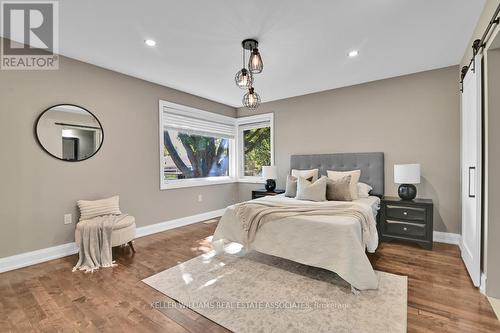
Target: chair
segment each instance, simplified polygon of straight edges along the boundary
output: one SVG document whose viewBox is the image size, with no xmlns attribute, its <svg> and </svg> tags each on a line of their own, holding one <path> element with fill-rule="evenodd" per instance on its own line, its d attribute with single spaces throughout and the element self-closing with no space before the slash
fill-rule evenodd
<svg viewBox="0 0 500 333">
<path fill-rule="evenodd" d="M 111 247 L 119 246 L 128 244 L 134 254 L 136 252 L 133 244 L 133 240 L 135 239 L 136 228 L 135 219 L 133 216 L 127 215 L 113 226 L 111 237 Z M 78 246 L 79 244 L 80 235 L 77 227 L 75 230 L 75 239 Z M 80 221 L 79 223 L 84 222 Z"/>
</svg>

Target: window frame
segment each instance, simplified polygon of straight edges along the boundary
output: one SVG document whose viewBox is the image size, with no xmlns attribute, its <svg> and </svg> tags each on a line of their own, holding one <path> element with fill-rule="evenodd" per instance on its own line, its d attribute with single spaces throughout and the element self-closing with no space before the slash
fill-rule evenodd
<svg viewBox="0 0 500 333">
<path fill-rule="evenodd" d="M 271 149 L 270 155 L 271 161 L 271 165 L 274 165 L 274 113 L 265 113 L 258 115 L 236 118 L 236 126 L 237 132 L 236 139 L 237 155 L 236 153 L 237 161 L 237 181 L 243 183 L 257 183 L 262 184 L 266 182 L 262 177 L 254 176 L 244 176 L 244 146 L 243 133 L 245 130 L 257 128 L 262 128 L 261 123 L 269 122 L 270 131 Z"/>
<path fill-rule="evenodd" d="M 229 176 L 193 178 L 173 180 L 164 180 L 164 168 L 163 151 L 164 145 L 163 138 L 165 126 L 164 117 L 165 109 L 169 109 L 173 113 L 193 118 L 197 117 L 206 121 L 210 121 L 232 125 L 236 131 L 236 119 L 234 118 L 178 104 L 161 100 L 159 102 L 159 156 L 160 178 L 160 190 L 165 190 L 190 187 L 213 185 L 234 183 L 237 179 L 236 163 L 236 133 L 234 133 L 232 138 L 229 138 Z M 208 133 L 202 134 L 199 135 L 208 135 Z"/>
</svg>

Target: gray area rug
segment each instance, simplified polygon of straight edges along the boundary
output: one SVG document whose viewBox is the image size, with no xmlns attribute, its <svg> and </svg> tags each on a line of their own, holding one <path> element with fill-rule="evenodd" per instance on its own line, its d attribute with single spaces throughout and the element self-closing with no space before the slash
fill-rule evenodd
<svg viewBox="0 0 500 333">
<path fill-rule="evenodd" d="M 361 291 L 357 296 L 352 293 L 349 285 L 335 274 L 329 271 L 299 264 L 291 261 L 254 252 L 246 253 L 242 251 L 234 254 L 210 252 L 192 259 L 143 280 L 147 284 L 180 303 L 157 302 L 152 305 L 158 308 L 165 307 L 186 306 L 224 327 L 235 332 L 406 332 L 407 322 L 407 277 L 376 271 L 379 281 L 379 290 Z"/>
</svg>

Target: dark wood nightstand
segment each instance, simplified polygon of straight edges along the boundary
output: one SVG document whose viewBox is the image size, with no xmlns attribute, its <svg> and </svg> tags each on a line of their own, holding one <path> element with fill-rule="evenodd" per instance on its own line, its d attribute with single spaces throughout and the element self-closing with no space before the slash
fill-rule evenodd
<svg viewBox="0 0 500 333">
<path fill-rule="evenodd" d="M 418 244 L 426 249 L 432 250 L 433 242 L 433 201 L 429 199 L 402 200 L 398 197 L 383 197 L 381 201 L 380 212 L 380 219 L 378 229 L 381 241 L 396 240 L 410 241 Z"/>
<path fill-rule="evenodd" d="M 267 196 L 273 196 L 284 193 L 285 191 L 286 190 L 279 189 L 275 189 L 274 192 L 270 192 L 265 189 L 259 189 L 257 190 L 253 190 L 252 193 L 252 199 L 255 199 Z"/>
</svg>

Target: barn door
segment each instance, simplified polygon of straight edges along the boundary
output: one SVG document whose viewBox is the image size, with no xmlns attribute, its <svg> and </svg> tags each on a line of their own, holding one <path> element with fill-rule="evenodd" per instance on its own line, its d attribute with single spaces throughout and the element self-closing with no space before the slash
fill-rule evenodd
<svg viewBox="0 0 500 333">
<path fill-rule="evenodd" d="M 482 56 L 477 55 L 474 60 L 475 63 L 471 65 L 464 79 L 463 86 L 461 116 L 461 147 L 462 213 L 462 233 L 461 254 L 470 276 L 475 286 L 480 286 L 481 240 L 481 146 L 482 142 L 481 137 L 481 120 L 482 108 L 481 91 L 482 87 L 481 80 L 481 60 Z"/>
</svg>

